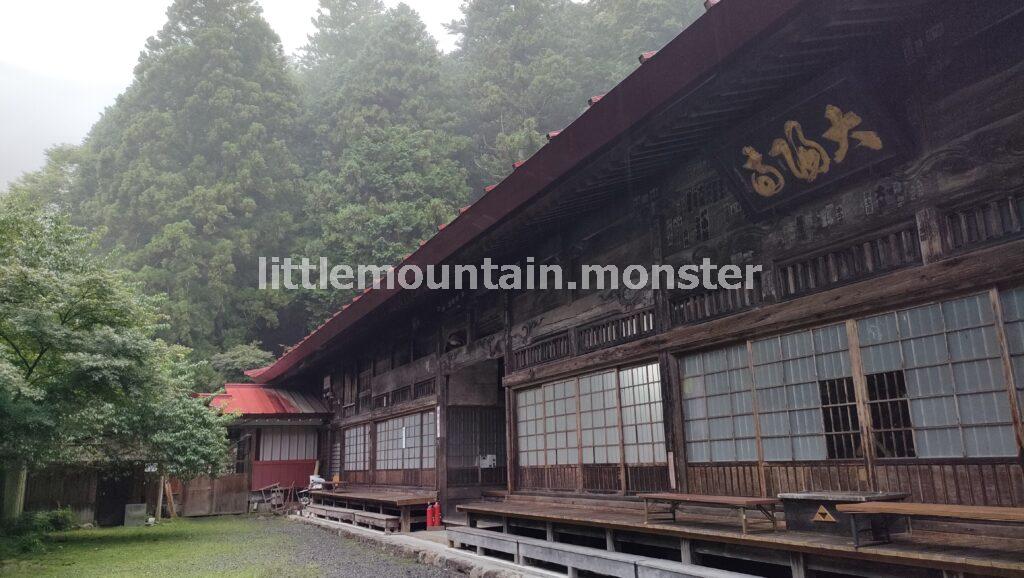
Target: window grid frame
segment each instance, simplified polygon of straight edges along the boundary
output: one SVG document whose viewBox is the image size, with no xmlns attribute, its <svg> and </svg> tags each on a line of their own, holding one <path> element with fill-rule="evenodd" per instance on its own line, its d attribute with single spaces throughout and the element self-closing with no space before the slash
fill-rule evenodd
<svg viewBox="0 0 1024 578">
<path fill-rule="evenodd" d="M 750 382 L 754 392 L 755 414 L 757 421 L 757 438 L 762 461 L 766 463 L 826 462 L 835 463 L 854 461 L 863 461 L 863 457 L 845 458 L 828 458 L 829 436 L 820 389 L 822 382 L 854 377 L 849 330 L 845 321 L 841 321 L 761 338 L 748 340 L 751 348 L 750 367 Z M 766 411 L 758 392 L 773 390 L 781 391 L 786 399 L 791 387 L 813 383 L 814 387 L 809 389 L 817 394 L 818 402 L 814 407 L 793 408 L 787 405 L 786 409 Z M 848 375 L 824 377 L 820 371 L 819 358 L 835 354 L 844 354 L 849 368 Z M 794 414 L 816 409 L 816 418 L 820 425 L 820 432 L 810 433 L 797 433 L 793 432 Z M 823 443 L 824 456 L 820 458 L 797 457 L 798 449 L 795 439 L 820 437 Z M 783 348 L 783 338 L 794 337 L 802 334 L 809 335 L 810 353 L 787 358 Z M 808 359 L 814 375 L 808 377 L 809 381 L 790 383 L 785 371 L 787 364 Z M 845 342 L 842 348 L 819 352 L 817 342 L 818 333 L 840 328 L 839 334 Z M 779 356 L 777 360 L 757 363 L 752 349 L 760 342 L 777 341 Z M 758 384 L 757 368 L 779 365 L 783 372 L 780 383 L 762 388 Z M 767 457 L 764 440 L 788 439 L 789 459 L 775 459 Z M 788 431 L 784 434 L 765 434 L 762 417 L 766 415 L 780 415 L 785 415 Z M 851 432 L 852 437 L 861 438 L 861 431 Z M 859 446 L 864 447 L 862 438 Z"/>
<path fill-rule="evenodd" d="M 852 379 L 854 400 L 851 406 L 858 409 L 862 403 L 867 412 L 867 423 L 860 423 L 861 453 L 855 458 L 769 460 L 764 458 L 763 440 L 770 437 L 757 430 L 758 460 L 763 463 L 836 462 L 882 461 L 892 463 L 909 460 L 922 463 L 952 459 L 1011 459 L 1018 454 L 970 455 L 965 430 L 975 428 L 1010 428 L 1019 453 L 1020 419 L 1011 413 L 1007 421 L 988 414 L 984 420 L 964 422 L 959 397 L 1006 394 L 1015 402 L 1020 418 L 1024 417 L 1024 286 L 1003 289 L 999 287 L 946 297 L 910 307 L 903 307 L 869 315 L 847 317 L 839 322 L 757 339 L 748 339 L 738 342 L 749 347 L 757 341 L 781 338 L 791 333 L 812 332 L 812 358 L 821 355 L 814 350 L 813 332 L 833 326 L 845 326 L 846 349 L 827 352 L 845 351 L 850 368 L 847 376 L 817 379 L 817 383 Z M 903 397 L 870 400 L 868 377 L 889 373 L 885 371 L 868 373 L 863 353 L 871 347 L 894 343 L 898 344 L 900 371 L 945 367 L 951 377 L 952 392 L 913 397 L 905 387 Z M 908 431 L 915 437 L 918 431 L 957 429 L 961 451 L 959 456 L 921 456 L 914 438 L 915 456 L 883 457 L 865 450 L 865 430 L 872 446 L 876 446 L 875 437 L 878 433 Z M 704 401 L 704 416 L 694 419 L 707 421 L 707 391 L 698 396 L 687 397 L 685 390 L 686 371 L 683 362 L 687 358 L 735 347 L 735 343 L 730 346 L 684 352 L 675 355 L 675 360 L 680 366 L 680 402 L 684 408 L 685 463 L 699 466 L 734 463 L 758 463 L 747 460 L 733 462 L 712 460 L 710 448 L 705 459 L 693 460 L 690 448 L 695 442 L 686 426 L 693 420 L 687 416 L 685 403 L 699 399 Z M 955 425 L 914 425 L 909 403 L 912 399 L 928 399 L 952 397 L 957 412 Z M 903 343 L 908 341 L 941 335 L 946 357 L 941 361 L 907 367 Z M 902 337 L 900 313 L 936 306 L 941 314 L 941 330 Z M 954 369 L 957 364 L 984 363 L 996 364 L 992 374 L 1003 384 L 962 391 Z M 906 400 L 910 428 L 876 428 L 873 411 L 874 406 Z M 862 332 L 861 321 L 888 316 L 894 318 L 897 336 L 871 341 L 865 346 L 863 338 L 853 339 Z M 955 307 L 976 298 L 984 308 L 979 314 L 981 318 L 967 323 L 950 324 L 946 307 Z M 970 354 L 957 358 L 951 345 L 951 335 L 988 329 L 993 333 L 980 341 L 965 343 L 971 347 Z M 825 427 L 823 410 L 829 407 L 819 393 L 819 412 L 822 416 L 823 437 L 832 434 L 854 434 L 854 430 L 829 432 Z M 766 413 L 755 398 L 753 411 L 756 418 Z M 710 443 L 710 431 L 703 437 L 695 443 Z M 701 359 L 700 378 L 708 375 Z M 757 390 L 756 378 L 751 374 L 751 389 Z M 858 353 L 859 367 L 854 367 L 854 350 Z M 979 343 L 992 349 L 973 350 Z M 1012 299 L 1013 314 L 1007 314 Z M 756 365 L 750 357 L 751 372 Z M 863 379 L 863 389 L 857 384 Z"/>
<path fill-rule="evenodd" d="M 664 401 L 661 389 L 663 385 L 660 364 L 656 361 L 635 364 L 587 373 L 518 390 L 515 397 L 516 441 L 516 454 L 519 467 L 590 466 L 617 466 L 621 468 L 641 466 L 660 466 L 668 464 L 665 428 Z M 622 373 L 633 369 L 653 367 L 658 379 L 637 385 L 657 387 L 658 399 L 655 403 L 661 410 L 653 421 L 635 425 L 649 425 L 660 432 L 661 441 L 641 442 L 650 445 L 660 443 L 664 449 L 665 458 L 658 462 L 627 461 L 624 449 L 623 415 L 622 386 Z M 582 393 L 582 380 L 610 374 L 614 376 L 614 386 L 615 398 L 615 408 L 604 407 L 600 411 L 614 410 L 617 422 L 617 439 L 598 446 L 587 445 L 584 441 L 583 431 L 594 431 L 603 427 L 582 427 L 582 416 L 589 411 L 581 409 L 583 397 L 594 393 Z M 553 386 L 569 384 L 574 394 L 557 400 L 575 400 L 575 409 L 571 412 L 552 414 L 550 402 L 556 401 L 545 393 Z M 584 456 L 586 450 L 598 447 L 608 447 L 618 446 L 618 461 L 613 462 L 587 461 Z M 546 429 L 550 419 L 569 416 L 575 420 L 575 428 L 550 432 Z M 575 434 L 575 445 L 569 443 L 563 448 L 551 446 L 549 436 L 553 434 Z M 549 458 L 550 452 L 559 450 L 571 452 L 569 464 L 558 460 L 557 453 L 553 464 Z M 631 409 L 640 405 L 630 404 Z M 540 425 L 531 428 L 530 423 Z M 530 442 L 539 439 L 540 444 Z"/>
<path fill-rule="evenodd" d="M 345 428 L 342 432 L 343 441 L 342 454 L 342 471 L 346 472 L 363 471 L 369 471 L 369 448 L 370 424 L 364 424 Z"/>
<path fill-rule="evenodd" d="M 437 443 L 435 410 L 431 410 L 397 416 L 375 423 L 376 441 L 375 470 L 419 470 L 436 468 L 436 447 Z"/>
<path fill-rule="evenodd" d="M 740 344 L 697 352 L 678 359 L 681 366 L 680 374 L 683 379 L 681 386 L 681 399 L 685 410 L 689 401 L 703 401 L 703 415 L 689 419 L 684 411 L 683 421 L 686 438 L 686 463 L 711 464 L 738 463 L 756 463 L 762 459 L 760 450 L 756 392 L 753 386 L 750 345 L 746 341 Z M 708 395 L 708 376 L 738 373 L 746 383 L 737 388 L 731 386 L 728 392 Z M 729 418 L 732 422 L 732 436 L 725 438 L 714 438 L 711 432 L 711 420 Z M 709 402 L 710 398 L 719 398 L 728 399 L 730 412 L 712 416 Z M 733 459 L 716 459 L 715 442 L 732 442 Z M 751 418 L 753 430 L 750 436 L 736 436 L 736 418 Z M 715 371 L 708 371 L 708 356 L 723 351 L 725 356 L 725 367 Z M 687 377 L 700 378 L 702 395 L 688 396 L 685 387 Z M 740 459 L 740 441 L 752 440 L 754 444 L 754 459 Z M 750 398 L 750 411 L 737 412 L 734 395 L 746 393 Z M 688 376 L 685 366 L 686 357 L 697 356 L 700 366 L 698 375 Z M 690 424 L 703 422 L 705 431 L 701 439 L 692 439 L 687 428 Z M 693 450 L 697 444 L 705 445 L 706 459 L 692 460 Z M 742 357 L 741 363 L 733 365 L 728 358 L 732 350 L 739 351 Z"/>
<path fill-rule="evenodd" d="M 1000 319 L 990 297 L 990 290 L 927 302 L 913 307 L 907 307 L 855 319 L 859 326 L 860 322 L 885 317 L 893 317 L 896 337 L 872 343 L 868 346 L 860 345 L 862 351 L 867 347 L 897 344 L 900 366 L 896 371 L 903 372 L 905 382 L 907 372 L 941 368 L 946 368 L 951 378 L 952 391 L 945 393 L 931 393 L 927 395 L 911 395 L 908 386 L 906 396 L 911 416 L 911 426 L 915 457 L 875 457 L 879 460 L 920 459 L 960 459 L 1013 457 L 1009 456 L 986 456 L 968 455 L 968 439 L 964 430 L 1003 427 L 1015 428 L 1012 415 L 1010 421 L 991 421 L 964 423 L 960 397 L 1002 393 L 1006 395 L 1013 384 L 1007 383 L 1002 369 L 996 373 L 1004 379 L 1002 386 L 965 392 L 958 391 L 959 385 L 954 368 L 958 365 L 995 361 L 1003 362 L 1004 351 L 1008 353 L 1008 343 L 1005 348 L 999 343 Z M 985 329 L 991 328 L 995 341 L 995 354 L 968 357 L 954 360 L 950 339 L 950 335 Z M 913 423 L 913 413 L 912 400 L 938 400 L 950 397 L 956 412 L 956 422 L 940 425 L 918 425 Z M 950 328 L 945 305 L 964 301 L 978 297 L 988 308 L 991 318 L 987 323 L 983 320 L 977 323 Z M 920 432 L 931 431 L 942 431 L 955 429 L 961 450 L 959 455 L 939 456 L 921 456 Z M 946 358 L 937 362 L 908 365 L 904 343 L 941 336 Z M 941 329 L 904 337 L 900 315 L 932 307 L 938 307 Z M 869 373 L 864 369 L 865 381 L 869 376 L 887 372 Z M 869 405 L 892 400 L 868 401 Z M 872 420 L 872 433 L 876 431 Z"/>
</svg>

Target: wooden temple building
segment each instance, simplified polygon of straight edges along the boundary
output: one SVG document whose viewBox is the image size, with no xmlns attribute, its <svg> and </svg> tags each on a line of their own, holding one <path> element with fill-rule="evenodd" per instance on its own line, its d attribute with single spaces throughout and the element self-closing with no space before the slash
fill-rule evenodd
<svg viewBox="0 0 1024 578">
<path fill-rule="evenodd" d="M 320 393 L 331 414 L 319 457 L 327 475 L 362 490 L 424 495 L 441 503 L 446 524 L 486 526 L 489 519 L 508 535 L 715 566 L 763 576 L 1024 576 L 1024 526 L 1012 523 L 1024 503 L 1024 4 L 1015 0 L 722 0 L 657 53 L 646 53 L 635 72 L 592 103 L 582 115 L 408 257 L 403 264 L 522 264 L 530 257 L 574 275 L 582 264 L 754 264 L 763 267 L 753 288 L 733 290 L 369 290 L 253 377 L 268 386 Z M 761 499 L 804 494 L 813 505 L 855 494 L 897 497 L 932 513 L 890 544 L 855 547 L 835 508 L 822 506 L 801 521 L 789 515 L 776 531 L 741 527 L 693 498 L 674 520 L 645 520 L 645 493 Z"/>
</svg>

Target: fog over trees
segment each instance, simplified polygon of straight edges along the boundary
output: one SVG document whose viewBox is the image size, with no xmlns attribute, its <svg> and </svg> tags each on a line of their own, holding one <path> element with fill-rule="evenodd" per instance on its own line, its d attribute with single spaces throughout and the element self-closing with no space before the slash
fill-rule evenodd
<svg viewBox="0 0 1024 578">
<path fill-rule="evenodd" d="M 333 263 L 392 264 L 430 236 L 462 207 L 542 146 L 545 131 L 561 129 L 582 112 L 588 97 L 605 92 L 636 67 L 639 53 L 660 48 L 704 11 L 699 0 L 468 0 L 463 6 L 463 18 L 449 26 L 461 36 L 456 51 L 442 54 L 417 14 L 403 4 L 389 9 L 377 0 L 322 0 L 309 43 L 295 63 L 286 59 L 279 39 L 253 0 L 178 0 L 168 9 L 166 25 L 148 41 L 135 68 L 134 80 L 92 128 L 82 144 L 52 150 L 44 167 L 12 184 L 9 193 L 39 206 L 52 205 L 68 215 L 72 224 L 97 232 L 98 250 L 118 263 L 149 293 L 162 295 L 163 340 L 191 348 L 202 359 L 227 352 L 227 360 L 261 349 L 279 352 L 353 296 L 344 292 L 261 291 L 256 288 L 258 256 L 325 256 Z"/>
</svg>

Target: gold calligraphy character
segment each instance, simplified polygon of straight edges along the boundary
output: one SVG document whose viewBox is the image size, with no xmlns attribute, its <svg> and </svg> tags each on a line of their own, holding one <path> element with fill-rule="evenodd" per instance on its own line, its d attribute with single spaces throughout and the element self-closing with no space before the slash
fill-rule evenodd
<svg viewBox="0 0 1024 578">
<path fill-rule="evenodd" d="M 833 157 L 836 163 L 842 163 L 849 151 L 849 137 L 854 138 L 860 146 L 876 150 L 882 150 L 882 141 L 875 131 L 853 131 L 852 129 L 861 124 L 862 118 L 854 112 L 850 111 L 845 113 L 836 106 L 831 104 L 826 106 L 825 116 L 832 126 L 821 136 L 826 139 L 837 143 L 838 147 Z"/>
<path fill-rule="evenodd" d="M 793 175 L 802 180 L 812 182 L 821 174 L 828 173 L 830 166 L 830 159 L 828 154 L 820 144 L 806 138 L 799 122 L 791 120 L 785 123 L 784 128 L 786 139 L 778 138 L 774 140 L 770 152 L 772 156 L 782 156 Z"/>
<path fill-rule="evenodd" d="M 751 184 L 756 193 L 764 197 L 771 197 L 780 191 L 785 186 L 785 179 L 778 169 L 763 162 L 763 156 L 751 146 L 745 146 L 742 150 L 747 159 L 743 167 L 754 172 L 750 177 Z"/>
</svg>

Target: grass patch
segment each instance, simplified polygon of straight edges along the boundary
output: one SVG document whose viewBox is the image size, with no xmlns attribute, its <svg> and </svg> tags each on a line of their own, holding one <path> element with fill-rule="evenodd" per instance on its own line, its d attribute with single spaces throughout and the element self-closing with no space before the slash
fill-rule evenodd
<svg viewBox="0 0 1024 578">
<path fill-rule="evenodd" d="M 218 517 L 165 520 L 155 527 L 105 528 L 52 533 L 45 538 L 45 551 L 31 554 L 15 554 L 11 544 L 0 545 L 0 575 L 49 576 L 128 576 L 147 575 L 170 576 L 202 576 L 206 575 L 235 576 L 318 575 L 316 566 L 295 566 L 288 555 L 294 540 L 277 528 L 288 521 L 272 518 L 262 519 L 246 516 L 222 516 Z"/>
</svg>

